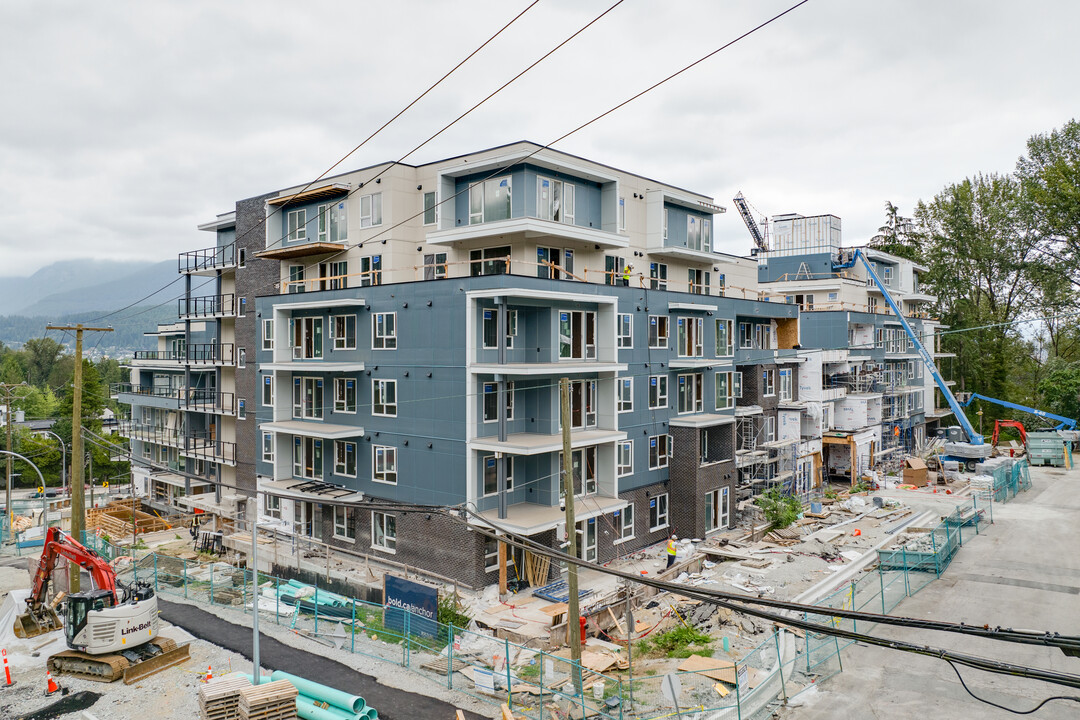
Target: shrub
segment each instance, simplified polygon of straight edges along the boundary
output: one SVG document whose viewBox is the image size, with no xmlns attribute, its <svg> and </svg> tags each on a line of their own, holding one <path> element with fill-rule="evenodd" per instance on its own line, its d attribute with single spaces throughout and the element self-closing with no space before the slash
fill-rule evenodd
<svg viewBox="0 0 1080 720">
<path fill-rule="evenodd" d="M 801 501 L 793 496 L 784 495 L 779 488 L 773 487 L 755 499 L 755 504 L 761 508 L 769 525 L 770 530 L 787 527 L 796 521 L 802 508 Z"/>
</svg>

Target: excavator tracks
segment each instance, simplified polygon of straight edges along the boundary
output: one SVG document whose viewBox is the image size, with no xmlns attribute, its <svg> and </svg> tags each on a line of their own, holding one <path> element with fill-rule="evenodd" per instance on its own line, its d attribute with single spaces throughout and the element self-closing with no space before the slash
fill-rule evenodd
<svg viewBox="0 0 1080 720">
<path fill-rule="evenodd" d="M 189 648 L 187 644 L 179 645 L 172 639 L 159 636 L 153 642 L 139 647 L 134 651 L 140 656 L 134 663 L 122 654 L 93 655 L 73 650 L 64 651 L 48 657 L 48 667 L 54 674 L 71 676 L 99 682 L 113 682 L 122 678 L 126 684 L 131 684 L 145 677 L 187 660 L 189 656 Z"/>
</svg>

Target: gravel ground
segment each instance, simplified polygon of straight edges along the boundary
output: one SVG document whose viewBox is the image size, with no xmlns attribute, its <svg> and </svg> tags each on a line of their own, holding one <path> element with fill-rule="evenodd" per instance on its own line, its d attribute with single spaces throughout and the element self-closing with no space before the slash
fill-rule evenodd
<svg viewBox="0 0 1080 720">
<path fill-rule="evenodd" d="M 52 644 L 33 657 L 33 648 L 49 638 L 45 636 L 20 641 L 8 630 L 0 629 L 0 641 L 8 651 L 14 686 L 5 689 L 0 673 L 0 717 L 5 720 L 23 718 L 66 720 L 190 720 L 197 717 L 197 691 L 203 674 L 211 667 L 215 675 L 235 670 L 251 673 L 251 663 L 242 656 L 192 636 L 182 629 L 163 622 L 161 634 L 182 642 L 190 642 L 190 660 L 183 665 L 168 669 L 130 686 L 119 682 L 106 684 L 66 677 L 56 678 L 72 696 L 81 691 L 101 694 L 89 706 L 70 708 L 58 714 L 35 714 L 64 698 L 59 696 L 45 697 L 46 680 L 45 671 L 46 653 L 54 652 L 63 644 L 62 633 L 58 630 Z M 265 620 L 260 625 L 261 632 L 293 647 L 333 659 L 359 671 L 374 676 L 380 684 L 438 698 L 484 717 L 494 717 L 498 708 L 461 693 L 450 691 L 434 682 L 391 663 L 324 646 Z M 30 581 L 25 558 L 0 559 L 0 604 L 12 590 L 27 590 Z M 251 628 L 251 617 L 223 606 L 198 606 L 234 624 Z M 86 705 L 73 700 L 68 704 Z M 170 597 L 171 603 L 183 601 Z"/>
</svg>

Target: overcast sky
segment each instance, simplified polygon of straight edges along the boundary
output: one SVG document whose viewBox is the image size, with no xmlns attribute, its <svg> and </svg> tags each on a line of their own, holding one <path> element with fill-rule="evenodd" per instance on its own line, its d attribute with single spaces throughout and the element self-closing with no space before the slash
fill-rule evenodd
<svg viewBox="0 0 1080 720">
<path fill-rule="evenodd" d="M 214 242 L 194 228 L 246 197 L 306 181 L 319 174 L 528 4 L 529 0 L 334 2 L 18 2 L 0 2 L 0 65 L 3 69 L 5 110 L 0 117 L 0 275 L 25 275 L 53 261 L 82 257 L 159 261 Z M 1080 4 L 1072 0 L 812 0 L 784 18 L 557 146 L 565 151 L 712 196 L 730 211 L 716 223 L 721 250 L 747 255 L 751 242 L 730 201 L 740 189 L 761 213 L 837 214 L 843 218 L 845 244 L 861 244 L 882 224 L 884 202 L 891 199 L 904 213 L 948 184 L 980 171 L 1011 171 L 1030 134 L 1049 130 L 1080 114 L 1079 49 Z M 418 164 L 524 138 L 545 144 L 791 5 L 795 0 L 628 1 L 409 160 Z M 398 157 L 615 2 L 540 0 L 512 28 L 341 167 L 347 170 Z"/>
</svg>

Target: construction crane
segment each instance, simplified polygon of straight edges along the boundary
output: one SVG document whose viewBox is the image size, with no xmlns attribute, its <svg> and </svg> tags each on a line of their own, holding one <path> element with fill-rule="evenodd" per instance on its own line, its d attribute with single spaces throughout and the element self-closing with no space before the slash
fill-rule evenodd
<svg viewBox="0 0 1080 720">
<path fill-rule="evenodd" d="M 740 190 L 732 201 L 738 210 L 754 241 L 756 249 L 752 254 L 757 254 L 757 252 L 768 252 L 769 250 L 767 239 L 754 219 L 750 212 L 747 201 Z"/>
<path fill-rule="evenodd" d="M 932 357 L 910 325 L 883 282 L 877 274 L 871 262 L 866 258 L 861 249 L 857 249 L 852 253 L 843 253 L 831 264 L 834 272 L 854 267 L 860 261 L 865 268 L 868 276 L 881 292 L 887 304 L 899 322 L 957 419 L 966 442 L 951 442 L 946 445 L 946 453 L 942 459 L 959 461 L 969 470 L 974 470 L 978 462 L 989 457 L 993 449 L 991 445 L 985 445 L 983 436 L 977 433 L 963 412 L 961 406 L 941 375 Z"/>
<path fill-rule="evenodd" d="M 1029 413 L 1058 423 L 1054 430 L 1076 430 L 1078 424 L 1076 420 L 1037 409 L 975 393 L 970 393 L 966 400 L 962 403 L 961 407 L 968 407 L 976 399 L 995 404 L 1011 409 Z"/>
<path fill-rule="evenodd" d="M 128 684 L 188 659 L 188 644 L 178 646 L 175 641 L 158 635 L 159 624 L 157 599 L 151 584 L 139 581 L 129 586 L 118 583 L 114 569 L 101 557 L 58 528 L 50 527 L 47 533 L 27 604 L 27 612 L 15 618 L 14 632 L 18 637 L 29 638 L 56 630 L 61 626 L 60 617 L 47 601 L 50 579 L 60 557 L 64 557 L 90 573 L 94 589 L 65 596 L 63 623 L 68 650 L 47 658 L 49 670 L 58 674 L 65 673 L 96 681 L 109 682 L 122 678 Z"/>
</svg>

